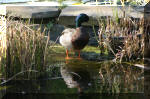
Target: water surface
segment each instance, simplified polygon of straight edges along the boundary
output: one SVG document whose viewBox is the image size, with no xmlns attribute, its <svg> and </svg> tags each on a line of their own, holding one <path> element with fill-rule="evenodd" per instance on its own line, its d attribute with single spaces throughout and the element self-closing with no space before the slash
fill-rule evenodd
<svg viewBox="0 0 150 99">
<path fill-rule="evenodd" d="M 50 58 L 49 56 L 50 61 L 48 66 L 46 66 L 46 70 L 43 72 L 33 72 L 31 78 L 26 78 L 22 75 L 18 75 L 15 79 L 13 79 L 2 86 L 7 86 L 6 95 L 10 94 L 11 93 L 15 98 L 16 96 L 14 95 L 27 95 L 32 96 L 32 98 L 28 96 L 28 99 L 33 98 L 34 95 L 29 95 L 31 94 L 44 95 L 45 98 L 50 97 L 49 94 L 57 99 L 61 97 L 57 96 L 58 95 L 65 95 L 69 97 L 69 95 L 73 95 L 72 99 L 73 98 L 77 99 L 78 98 L 82 98 L 78 96 L 85 94 L 86 95 L 90 95 L 86 97 L 89 97 L 93 95 L 91 94 L 111 94 L 126 93 L 133 94 L 142 93 L 138 95 L 142 95 L 144 91 L 144 70 L 140 68 L 136 67 L 131 64 L 124 62 L 122 64 L 113 62 L 111 60 L 97 61 L 93 61 L 87 60 L 88 55 L 84 55 L 84 52 L 82 52 L 81 57 L 83 58 L 79 59 L 73 54 L 71 54 L 72 59 L 66 60 L 65 58 L 65 54 L 62 50 L 57 53 L 51 53 Z M 101 96 L 97 97 L 94 98 L 96 98 L 103 97 Z M 4 92 L 4 89 L 0 89 L 3 90 Z"/>
</svg>

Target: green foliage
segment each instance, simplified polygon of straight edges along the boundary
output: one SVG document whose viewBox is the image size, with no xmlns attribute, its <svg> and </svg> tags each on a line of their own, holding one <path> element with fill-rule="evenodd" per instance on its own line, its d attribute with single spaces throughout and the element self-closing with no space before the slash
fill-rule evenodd
<svg viewBox="0 0 150 99">
<path fill-rule="evenodd" d="M 113 19 L 114 19 L 116 23 L 120 23 L 119 22 L 118 10 L 117 9 L 113 9 Z"/>
<path fill-rule="evenodd" d="M 133 6 L 137 6 L 142 5 L 143 1 L 141 0 L 138 1 L 134 0 L 130 0 L 129 3 L 129 5 Z"/>
<path fill-rule="evenodd" d="M 68 6 L 64 4 L 63 5 L 63 1 L 64 1 L 66 0 L 58 0 L 59 5 L 59 9 L 64 9 L 64 8 Z"/>
</svg>

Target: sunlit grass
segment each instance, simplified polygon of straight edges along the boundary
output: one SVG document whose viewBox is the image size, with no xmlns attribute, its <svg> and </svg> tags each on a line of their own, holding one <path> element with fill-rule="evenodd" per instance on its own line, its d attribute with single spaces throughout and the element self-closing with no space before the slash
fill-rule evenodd
<svg viewBox="0 0 150 99">
<path fill-rule="evenodd" d="M 3 61 L 6 59 L 6 22 L 5 13 L 4 13 L 6 9 L 4 8 L 3 10 L 0 6 L 0 10 L 2 10 L 2 12 L 0 12 L 0 14 L 4 15 L 2 16 L 0 16 L 0 78 L 2 78 L 3 74 L 2 76 L 2 72 L 4 72 L 4 67 L 6 66 L 5 63 L 7 61 Z"/>
<path fill-rule="evenodd" d="M 125 19 L 121 18 L 119 20 L 118 16 L 117 16 L 113 18 L 109 17 L 108 18 L 104 20 L 102 19 L 98 19 L 99 27 L 98 35 L 98 39 L 99 45 L 102 49 L 99 50 L 103 51 L 101 50 L 107 50 L 112 53 L 116 58 L 117 59 L 121 62 L 123 60 L 129 61 L 134 60 L 138 58 L 141 58 L 141 60 L 144 56 L 144 23 L 143 19 L 135 20 L 131 20 L 131 18 L 127 17 Z"/>
<path fill-rule="evenodd" d="M 83 52 L 94 52 L 98 54 L 100 53 L 100 51 L 98 47 L 92 46 L 87 46 L 82 50 L 80 51 Z M 65 53 L 65 51 L 66 49 L 62 46 L 58 44 L 56 45 L 52 48 L 53 53 Z M 72 50 L 69 51 L 72 53 L 74 53 L 74 51 Z"/>
<path fill-rule="evenodd" d="M 94 52 L 98 54 L 100 53 L 99 47 L 93 46 L 87 46 L 81 51 L 86 52 Z"/>
<path fill-rule="evenodd" d="M 22 74 L 27 75 L 24 77 L 30 77 L 31 72 L 29 72 L 32 70 L 43 71 L 45 67 L 47 58 L 46 59 L 48 52 L 47 54 L 48 44 L 49 37 L 45 39 L 45 28 L 43 31 L 40 25 L 31 25 L 30 22 L 28 22 L 16 21 L 11 18 L 8 18 L 7 21 L 7 58 L 6 67 L 3 68 L 6 70 L 6 74 L 5 72 L 1 73 L 8 78 L 20 72 L 22 72 Z M 29 71 L 28 73 L 24 72 L 25 71 Z"/>
</svg>

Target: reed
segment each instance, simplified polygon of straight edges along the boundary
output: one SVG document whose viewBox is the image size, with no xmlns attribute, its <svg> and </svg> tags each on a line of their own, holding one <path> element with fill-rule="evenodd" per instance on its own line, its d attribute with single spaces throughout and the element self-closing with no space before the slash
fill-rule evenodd
<svg viewBox="0 0 150 99">
<path fill-rule="evenodd" d="M 2 67 L 6 67 L 4 65 L 6 57 L 6 21 L 5 16 L 0 16 L 0 72 L 1 71 L 4 71 L 4 68 Z M 2 76 L 1 72 L 0 73 L 0 79 Z"/>
<path fill-rule="evenodd" d="M 98 35 L 99 39 L 99 41 L 98 41 L 100 46 L 106 46 L 103 48 L 107 48 L 111 54 L 112 53 L 116 58 L 116 60 L 119 59 L 120 63 L 124 58 L 127 61 L 133 60 L 139 58 L 141 58 L 141 60 L 144 56 L 144 21 L 143 19 L 135 20 L 137 19 L 132 19 L 128 17 L 124 18 L 120 18 L 106 17 L 108 18 L 104 21 L 103 19 L 98 19 L 99 27 Z"/>
<path fill-rule="evenodd" d="M 49 37 L 49 34 L 48 37 L 45 37 L 45 32 L 46 28 L 43 30 L 41 25 L 36 25 L 30 24 L 30 22 L 29 21 L 25 22 L 19 21 L 14 21 L 13 18 L 8 18 L 7 21 L 7 51 L 6 68 L 6 77 L 11 77 L 16 74 L 20 72 L 22 72 L 24 78 L 30 78 L 32 73 L 32 70 L 35 70 L 40 72 L 44 71 L 46 65 L 47 57 L 48 53 L 47 53 Z M 26 71 L 28 72 L 23 72 Z M 36 76 L 35 74 L 34 76 Z"/>
</svg>

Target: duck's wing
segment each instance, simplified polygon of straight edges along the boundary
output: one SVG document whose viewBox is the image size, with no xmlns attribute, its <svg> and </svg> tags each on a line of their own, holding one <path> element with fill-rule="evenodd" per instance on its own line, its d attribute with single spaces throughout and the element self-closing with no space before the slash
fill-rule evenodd
<svg viewBox="0 0 150 99">
<path fill-rule="evenodd" d="M 77 31 L 75 29 L 69 28 L 67 29 L 65 29 L 62 33 L 62 35 L 61 35 L 59 40 L 60 44 L 66 48 L 67 49 L 72 49 L 72 41 L 71 43 L 72 35 Z"/>
<path fill-rule="evenodd" d="M 72 40 L 73 49 L 77 50 L 81 50 L 82 49 L 88 44 L 89 38 L 89 34 L 87 29 L 82 27 L 76 29 L 76 33 L 74 35 L 73 33 Z"/>
</svg>

